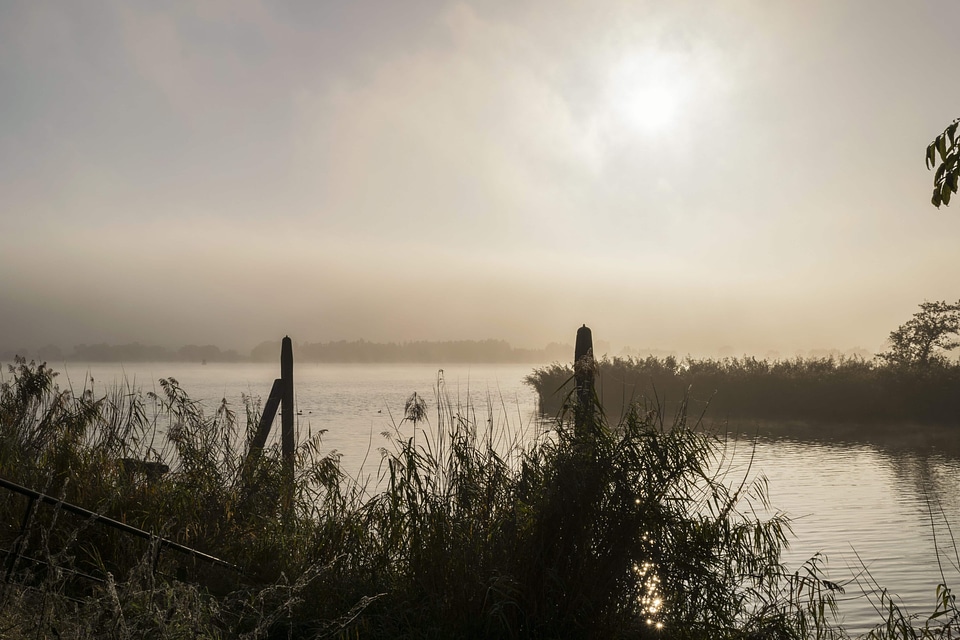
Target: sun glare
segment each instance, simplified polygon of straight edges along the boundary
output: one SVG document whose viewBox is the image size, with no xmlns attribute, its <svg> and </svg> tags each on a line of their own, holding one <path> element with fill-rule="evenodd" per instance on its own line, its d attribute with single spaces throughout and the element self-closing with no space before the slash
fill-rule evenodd
<svg viewBox="0 0 960 640">
<path fill-rule="evenodd" d="M 649 133 L 655 133 L 670 127 L 675 123 L 676 118 L 679 107 L 679 101 L 676 93 L 666 86 L 649 85 L 638 87 L 624 96 L 618 108 L 622 118 L 638 128 Z"/>
<path fill-rule="evenodd" d="M 683 109 L 690 79 L 683 74 L 679 64 L 672 56 L 648 53 L 643 55 L 633 55 L 623 58 L 612 70 L 608 85 L 608 106 L 619 124 L 649 135 L 667 132 L 678 124 Z"/>
</svg>

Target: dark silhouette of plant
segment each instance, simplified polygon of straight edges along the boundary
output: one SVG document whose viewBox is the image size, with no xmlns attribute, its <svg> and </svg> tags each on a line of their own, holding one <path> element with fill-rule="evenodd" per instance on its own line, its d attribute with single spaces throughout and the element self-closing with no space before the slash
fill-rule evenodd
<svg viewBox="0 0 960 640">
<path fill-rule="evenodd" d="M 414 391 L 408 398 L 405 403 L 405 413 L 404 420 L 412 422 L 415 428 L 421 422 L 426 419 L 426 413 L 427 409 L 425 400 Z"/>
<path fill-rule="evenodd" d="M 928 169 L 936 168 L 931 203 L 939 209 L 940 204 L 949 205 L 952 194 L 957 193 L 960 180 L 960 164 L 957 159 L 960 155 L 960 140 L 957 136 L 957 130 L 960 123 L 960 117 L 945 128 L 928 146 L 926 150 L 926 164 Z"/>
<path fill-rule="evenodd" d="M 904 366 L 884 358 L 839 357 L 762 360 L 750 357 L 715 359 L 648 358 L 603 358 L 597 361 L 597 394 L 607 416 L 614 421 L 628 412 L 635 402 L 654 401 L 653 391 L 671 408 L 685 398 L 694 414 L 707 410 L 709 415 L 751 420 L 802 421 L 824 425 L 831 423 L 894 423 L 960 424 L 960 364 L 945 366 Z M 555 364 L 534 370 L 525 380 L 538 394 L 540 411 L 546 416 L 563 410 L 574 393 L 573 366 Z"/>
</svg>

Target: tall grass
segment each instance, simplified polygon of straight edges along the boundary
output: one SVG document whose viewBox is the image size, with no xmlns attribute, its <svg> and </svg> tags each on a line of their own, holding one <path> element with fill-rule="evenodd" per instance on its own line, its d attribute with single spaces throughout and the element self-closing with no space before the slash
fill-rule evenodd
<svg viewBox="0 0 960 640">
<path fill-rule="evenodd" d="M 960 365 L 943 362 L 922 366 L 901 366 L 854 358 L 818 358 L 770 361 L 750 357 L 713 359 L 615 358 L 599 361 L 598 388 L 603 406 L 614 416 L 626 411 L 634 403 L 655 394 L 676 402 L 686 401 L 697 411 L 709 405 L 711 416 L 718 418 L 743 418 L 845 422 L 907 422 L 957 424 L 960 414 Z M 561 409 L 572 385 L 572 367 L 555 364 L 536 369 L 526 380 L 537 390 L 542 411 L 551 416 Z"/>
<path fill-rule="evenodd" d="M 0 496 L 2 548 L 23 550 L 0 600 L 0 637 L 105 637 L 578 638 L 842 638 L 831 616 L 837 586 L 820 578 L 818 559 L 791 573 L 780 562 L 791 528 L 781 513 L 765 519 L 755 515 L 766 502 L 765 480 L 732 470 L 724 439 L 691 420 L 683 403 L 670 415 L 659 404 L 635 405 L 616 423 L 607 422 L 595 398 L 588 409 L 562 414 L 539 434 L 503 438 L 438 391 L 435 419 L 413 397 L 402 424 L 390 432 L 380 453 L 378 480 L 362 487 L 343 474 L 337 456 L 324 451 L 321 432 L 310 434 L 297 450 L 292 509 L 281 509 L 285 475 L 278 447 L 247 456 L 260 407 L 249 398 L 240 416 L 223 404 L 209 415 L 169 378 L 155 395 L 124 387 L 102 398 L 58 389 L 49 368 L 19 361 L 0 389 L 0 476 L 184 543 L 240 566 L 241 572 L 221 571 L 168 550 L 105 531 L 91 523 L 71 521 L 55 508 L 33 510 L 20 536 L 26 505 L 18 497 Z M 157 478 L 131 470 L 123 458 L 164 462 L 171 469 Z M 77 579 L 75 570 L 102 580 Z"/>
</svg>

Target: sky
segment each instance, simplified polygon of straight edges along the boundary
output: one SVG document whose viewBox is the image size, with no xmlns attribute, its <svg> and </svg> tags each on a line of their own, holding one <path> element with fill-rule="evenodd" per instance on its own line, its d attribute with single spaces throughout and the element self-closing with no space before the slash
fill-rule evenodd
<svg viewBox="0 0 960 640">
<path fill-rule="evenodd" d="M 577 327 L 587 323 L 598 341 L 701 355 L 793 353 L 814 348 L 883 350 L 887 336 L 925 301 L 960 299 L 960 208 L 931 206 L 932 176 L 923 163 L 926 144 L 960 113 L 960 84 L 955 82 L 960 4 L 952 0 L 900 2 L 735 0 L 690 2 L 442 1 L 199 0 L 186 2 L 0 0 L 0 347 L 72 346 L 80 343 L 211 344 L 244 350 L 286 334 L 302 342 L 504 339 L 524 348 L 574 340 Z"/>
</svg>

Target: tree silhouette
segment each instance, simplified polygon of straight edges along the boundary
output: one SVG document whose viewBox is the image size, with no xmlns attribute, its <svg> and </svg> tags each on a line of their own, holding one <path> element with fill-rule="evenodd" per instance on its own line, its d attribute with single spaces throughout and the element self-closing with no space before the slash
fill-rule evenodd
<svg viewBox="0 0 960 640">
<path fill-rule="evenodd" d="M 947 363 L 947 352 L 960 346 L 957 336 L 960 331 L 960 301 L 950 304 L 943 301 L 925 302 L 920 305 L 921 309 L 913 317 L 890 334 L 891 349 L 877 356 L 893 365 L 906 366 L 919 366 L 942 365 Z"/>
</svg>

